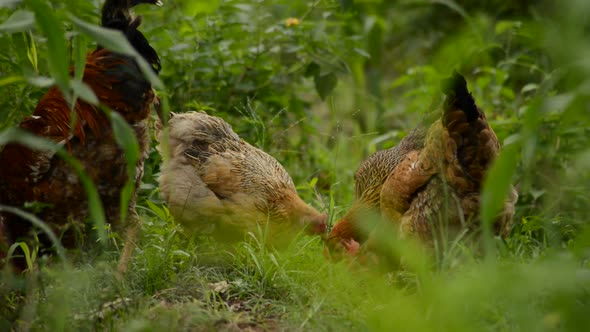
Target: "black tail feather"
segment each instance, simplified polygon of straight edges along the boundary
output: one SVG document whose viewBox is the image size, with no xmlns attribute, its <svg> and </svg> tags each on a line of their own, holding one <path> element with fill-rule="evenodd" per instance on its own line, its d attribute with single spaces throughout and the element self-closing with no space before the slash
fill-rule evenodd
<svg viewBox="0 0 590 332">
<path fill-rule="evenodd" d="M 480 115 L 474 100 L 467 88 L 467 83 L 464 77 L 455 70 L 450 77 L 442 81 L 441 88 L 444 94 L 447 95 L 447 100 L 445 104 L 445 111 L 450 107 L 455 107 L 461 109 L 466 115 L 469 122 L 475 121 Z"/>
</svg>

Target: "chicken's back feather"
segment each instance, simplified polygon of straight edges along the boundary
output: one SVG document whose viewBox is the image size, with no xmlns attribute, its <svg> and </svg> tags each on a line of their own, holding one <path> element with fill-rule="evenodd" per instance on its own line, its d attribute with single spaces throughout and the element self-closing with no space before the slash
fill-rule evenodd
<svg viewBox="0 0 590 332">
<path fill-rule="evenodd" d="M 218 233 L 234 233 L 241 238 L 246 231 L 256 231 L 256 225 L 268 221 L 271 228 L 288 231 L 293 226 L 301 228 L 307 223 L 322 233 L 326 218 L 300 199 L 290 176 L 278 161 L 266 153 L 242 140 L 232 129 L 230 125 L 220 118 L 211 116 L 201 112 L 190 112 L 174 115 L 169 122 L 169 145 L 168 156 L 162 144 L 158 147 L 164 155 L 164 162 L 159 180 L 162 196 L 168 202 L 172 216 L 193 231 L 201 231 L 212 228 Z M 165 137 L 160 136 L 160 142 Z"/>
</svg>

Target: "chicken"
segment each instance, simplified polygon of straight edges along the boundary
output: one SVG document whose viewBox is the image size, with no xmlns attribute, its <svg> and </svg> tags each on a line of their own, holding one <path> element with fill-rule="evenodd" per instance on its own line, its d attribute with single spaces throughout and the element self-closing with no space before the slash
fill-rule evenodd
<svg viewBox="0 0 590 332">
<path fill-rule="evenodd" d="M 456 72 L 451 77 L 443 82 L 443 91 L 447 96 L 443 106 L 442 116 L 428 128 L 417 127 L 394 148 L 376 153 L 361 165 L 355 175 L 355 201 L 352 208 L 333 228 L 327 242 L 333 247 L 345 248 L 351 254 L 357 253 L 360 244 L 367 240 L 360 228 L 367 211 L 373 211 L 398 226 L 402 237 L 417 237 L 425 243 L 431 245 L 441 226 L 452 233 L 465 229 L 473 229 L 477 222 L 481 186 L 486 172 L 499 151 L 499 143 L 484 114 L 475 104 L 474 99 L 468 91 L 465 79 Z M 496 233 L 506 236 L 509 230 L 518 195 L 513 187 L 496 222 Z"/>
<path fill-rule="evenodd" d="M 163 130 L 159 135 L 160 144 L 158 148 L 164 159 L 159 180 L 162 198 L 167 202 L 172 216 L 191 232 L 209 232 L 218 238 L 229 240 L 239 240 L 247 231 L 256 232 L 257 225 L 261 225 L 263 229 L 267 225 L 272 236 L 271 241 L 282 239 L 282 235 L 305 227 L 311 234 L 320 234 L 325 232 L 327 215 L 319 213 L 300 198 L 290 176 L 278 161 L 266 153 L 242 140 L 223 119 L 200 112 L 174 114 L 169 121 L 169 134 L 165 135 Z"/>
<path fill-rule="evenodd" d="M 353 205 L 349 210 L 333 227 L 328 237 L 328 243 L 333 247 L 340 247 L 340 244 L 348 250 L 350 254 L 355 254 L 359 247 L 358 244 L 366 241 L 367 237 L 366 228 L 371 228 L 371 226 L 362 226 L 358 224 L 368 217 L 380 215 L 381 211 L 380 206 L 381 191 L 384 183 L 400 162 L 404 159 L 406 155 L 412 151 L 418 151 L 423 147 L 423 143 L 426 131 L 420 127 L 412 131 L 397 145 L 390 149 L 376 152 L 357 169 L 354 177 L 355 185 Z"/>
<path fill-rule="evenodd" d="M 117 229 L 120 224 L 120 203 L 121 192 L 128 179 L 126 159 L 122 148 L 116 143 L 107 114 L 98 107 L 79 100 L 74 105 L 73 112 L 57 87 L 53 87 L 42 97 L 32 115 L 24 119 L 19 125 L 21 129 L 40 136 L 63 146 L 79 161 L 95 185 L 101 200 L 107 220 Z M 89 209 L 85 191 L 77 175 L 67 163 L 50 151 L 32 150 L 15 143 L 6 145 L 0 153 L 0 204 L 22 207 L 31 202 L 37 202 L 35 214 L 52 228 L 66 248 L 72 248 L 84 242 L 87 233 Z M 134 131 L 139 144 L 140 157 L 137 163 L 134 178 L 136 191 L 142 177 L 144 161 L 147 155 L 149 132 L 148 120 L 155 95 L 150 83 L 146 78 L 133 58 L 98 47 L 96 51 L 87 55 L 83 81 L 93 90 L 101 105 L 119 113 Z M 121 30 L 133 46 L 157 72 L 160 68 L 160 62 L 156 52 L 137 28 L 142 18 L 133 18 L 129 12 L 131 7 L 140 3 L 160 4 L 158 0 L 107 0 L 102 10 L 102 23 L 104 27 Z M 0 216 L 8 243 L 30 239 L 34 230 L 28 221 L 3 212 Z M 135 198 L 131 198 L 128 216 L 135 221 Z M 51 244 L 43 234 L 39 234 L 41 245 L 47 248 Z M 129 228 L 128 238 L 137 231 L 137 225 Z M 22 261 L 16 260 L 15 265 L 22 265 Z M 72 112 L 75 118 L 72 124 Z"/>
</svg>

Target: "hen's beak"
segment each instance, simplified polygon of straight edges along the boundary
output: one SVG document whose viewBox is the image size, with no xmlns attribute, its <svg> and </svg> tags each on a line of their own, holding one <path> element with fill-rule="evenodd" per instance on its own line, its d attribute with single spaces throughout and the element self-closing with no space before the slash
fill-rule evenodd
<svg viewBox="0 0 590 332">
<path fill-rule="evenodd" d="M 313 218 L 307 222 L 307 225 L 306 230 L 309 235 L 321 235 L 325 234 L 327 226 L 327 221 L 328 217 L 327 214 L 322 214 L 315 217 Z"/>
</svg>

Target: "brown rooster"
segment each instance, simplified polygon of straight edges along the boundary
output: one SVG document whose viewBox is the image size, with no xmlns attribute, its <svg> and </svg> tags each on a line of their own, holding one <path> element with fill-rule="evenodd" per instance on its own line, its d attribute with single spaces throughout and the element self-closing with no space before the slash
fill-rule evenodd
<svg viewBox="0 0 590 332">
<path fill-rule="evenodd" d="M 103 205 L 107 221 L 116 225 L 120 218 L 120 195 L 128 177 L 124 152 L 115 141 L 108 116 L 98 107 L 79 100 L 75 104 L 72 111 L 58 88 L 52 87 L 41 99 L 32 115 L 22 120 L 19 128 L 64 146 L 80 162 L 95 185 Z M 32 150 L 18 144 L 7 144 L 0 154 L 0 204 L 22 207 L 31 202 L 38 202 L 35 214 L 52 228 L 66 248 L 76 247 L 85 236 L 89 209 L 85 191 L 79 178 L 66 162 L 51 152 Z M 94 92 L 101 105 L 119 113 L 133 129 L 139 143 L 140 157 L 136 166 L 135 179 L 136 189 L 139 184 L 143 173 L 143 163 L 147 154 L 149 129 L 147 122 L 155 95 L 150 83 L 146 78 L 134 59 L 99 47 L 87 56 L 83 80 Z M 131 44 L 157 72 L 160 68 L 160 62 L 157 54 L 142 34 L 137 29 L 142 19 L 132 17 L 128 10 L 139 3 L 160 4 L 159 0 L 106 0 L 102 13 L 102 26 L 123 32 Z M 31 233 L 35 231 L 29 222 L 7 213 L 1 213 L 0 218 L 0 229 L 4 228 L 7 243 L 31 239 Z M 130 201 L 128 216 L 135 220 L 135 198 Z M 41 246 L 50 247 L 47 238 L 40 233 Z M 128 259 L 133 246 L 126 246 L 126 252 L 121 259 Z M 128 237 L 132 237 L 138 227 L 134 224 L 129 230 Z M 22 265 L 22 261 L 16 259 L 14 265 Z"/>
<path fill-rule="evenodd" d="M 192 231 L 212 231 L 216 237 L 232 240 L 242 238 L 244 233 L 248 231 L 255 232 L 258 224 L 265 228 L 266 221 L 274 239 L 283 238 L 277 235 L 306 227 L 309 232 L 315 234 L 324 234 L 327 216 L 320 213 L 300 199 L 290 176 L 278 161 L 266 153 L 242 140 L 223 119 L 200 112 L 174 114 L 169 121 L 169 133 L 166 137 L 163 130 L 159 136 L 160 144 L 159 149 L 164 159 L 159 180 L 161 193 L 175 219 Z M 167 137 L 169 145 L 164 144 Z"/>
<path fill-rule="evenodd" d="M 486 171 L 499 152 L 499 143 L 484 114 L 475 104 L 474 99 L 468 91 L 465 79 L 455 71 L 452 77 L 443 82 L 443 91 L 447 96 L 443 106 L 442 117 L 427 129 L 420 127 L 414 130 L 394 148 L 376 153 L 363 163 L 355 175 L 355 201 L 352 208 L 333 228 L 328 238 L 329 245 L 347 249 L 353 255 L 366 238 L 360 228 L 367 211 L 373 211 L 399 226 L 401 236 L 415 236 L 427 243 L 432 243 L 434 235 L 433 228 L 446 224 L 451 231 L 474 228 L 478 216 L 480 190 Z M 497 219 L 496 232 L 505 236 L 509 230 L 517 195 L 513 188 L 505 203 L 504 210 Z"/>
</svg>

